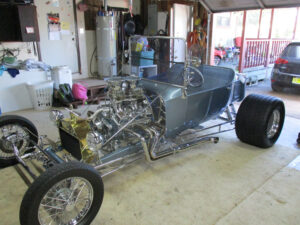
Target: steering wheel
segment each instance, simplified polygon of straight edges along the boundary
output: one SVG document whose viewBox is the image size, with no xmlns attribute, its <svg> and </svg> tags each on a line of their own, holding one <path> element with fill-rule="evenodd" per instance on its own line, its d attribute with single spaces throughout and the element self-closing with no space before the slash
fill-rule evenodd
<svg viewBox="0 0 300 225">
<path fill-rule="evenodd" d="M 188 70 L 193 70 L 197 73 L 195 74 L 194 72 L 188 71 L 187 78 L 187 85 L 193 87 L 201 87 L 203 85 L 204 81 L 204 77 L 200 70 L 197 68 L 193 66 L 189 66 L 191 65 L 188 66 L 186 67 L 190 69 Z"/>
</svg>

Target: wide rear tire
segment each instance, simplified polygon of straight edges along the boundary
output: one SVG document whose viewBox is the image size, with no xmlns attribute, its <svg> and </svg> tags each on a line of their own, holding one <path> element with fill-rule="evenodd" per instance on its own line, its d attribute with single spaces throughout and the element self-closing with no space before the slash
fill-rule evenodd
<svg viewBox="0 0 300 225">
<path fill-rule="evenodd" d="M 237 136 L 241 141 L 258 147 L 265 148 L 271 147 L 275 143 L 279 137 L 284 123 L 285 115 L 285 109 L 284 104 L 281 99 L 275 97 L 259 95 L 255 94 L 251 94 L 245 98 L 241 105 L 238 111 L 235 124 L 236 128 L 235 128 Z"/>
<path fill-rule="evenodd" d="M 91 223 L 97 214 L 101 206 L 103 200 L 104 190 L 102 179 L 98 171 L 86 164 L 78 162 L 70 162 L 66 163 L 55 165 L 46 171 L 34 181 L 25 194 L 20 207 L 20 225 L 27 225 L 60 224 L 71 224 L 86 225 Z"/>
</svg>

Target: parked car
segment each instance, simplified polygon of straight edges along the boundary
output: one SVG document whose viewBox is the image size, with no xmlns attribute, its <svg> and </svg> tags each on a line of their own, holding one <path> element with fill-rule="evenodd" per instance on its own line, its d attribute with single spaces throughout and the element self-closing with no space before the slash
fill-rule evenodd
<svg viewBox="0 0 300 225">
<path fill-rule="evenodd" d="M 263 148 L 271 147 L 277 140 L 281 132 L 285 116 L 285 110 L 283 102 L 277 98 L 268 96 L 252 95 L 245 97 L 245 83 L 237 78 L 233 69 L 203 65 L 198 67 L 192 67 L 187 61 L 183 64 L 172 64 L 168 72 L 147 78 L 131 77 L 119 77 L 108 79 L 108 94 L 109 100 L 100 105 L 94 112 L 89 112 L 87 117 L 83 117 L 74 111 L 70 109 L 70 118 L 65 118 L 62 112 L 56 110 L 50 111 L 50 118 L 56 124 L 60 137 L 60 142 L 55 142 L 39 135 L 33 123 L 20 116 L 0 116 L 0 167 L 12 166 L 19 163 L 34 180 L 25 194 L 21 204 L 20 213 L 20 225 L 53 224 L 90 224 L 100 209 L 104 193 L 102 178 L 142 158 L 152 162 L 174 154 L 188 150 L 192 146 L 204 142 L 219 142 L 217 134 L 230 131 L 235 129 L 238 138 L 243 142 Z M 38 161 L 43 167 L 43 171 L 39 177 L 29 167 L 27 162 Z M 236 113 L 233 103 L 238 101 L 243 101 Z M 199 126 L 210 119 L 212 123 L 209 127 Z"/>
<path fill-rule="evenodd" d="M 282 91 L 284 87 L 285 89 L 286 87 L 293 88 L 299 88 L 300 90 L 300 42 L 293 42 L 295 43 L 290 43 L 284 50 L 280 56 L 276 61 L 272 72 L 271 79 L 271 86 L 274 91 Z"/>
</svg>

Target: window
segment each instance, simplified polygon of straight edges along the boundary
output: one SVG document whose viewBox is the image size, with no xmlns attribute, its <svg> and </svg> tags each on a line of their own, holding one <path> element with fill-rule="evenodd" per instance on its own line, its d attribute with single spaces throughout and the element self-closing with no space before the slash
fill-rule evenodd
<svg viewBox="0 0 300 225">
<path fill-rule="evenodd" d="M 261 24 L 259 36 L 259 38 L 268 38 L 269 36 L 270 27 L 271 17 L 272 10 L 271 9 L 267 9 L 262 11 Z"/>
<path fill-rule="evenodd" d="M 284 51 L 283 56 L 291 58 L 300 59 L 300 45 L 299 45 L 291 44 L 293 45 L 289 45 Z"/>
<path fill-rule="evenodd" d="M 286 8 L 284 9 L 275 9 L 274 12 L 273 27 L 272 38 L 280 38 L 289 39 L 293 38 L 293 34 L 294 30 L 296 17 L 297 13 L 297 8 Z"/>
<path fill-rule="evenodd" d="M 259 26 L 260 10 L 249 10 L 251 11 L 247 11 L 247 22 L 246 20 L 247 25 L 246 34 L 246 38 L 257 38 Z"/>
<path fill-rule="evenodd" d="M 230 22 L 231 14 L 229 13 L 220 13 L 218 14 L 217 15 L 217 26 L 223 27 L 227 27 L 230 26 Z"/>
</svg>

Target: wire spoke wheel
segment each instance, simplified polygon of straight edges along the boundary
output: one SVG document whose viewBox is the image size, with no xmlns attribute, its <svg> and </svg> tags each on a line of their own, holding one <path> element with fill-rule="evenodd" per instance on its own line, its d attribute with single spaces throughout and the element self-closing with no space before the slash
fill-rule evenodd
<svg viewBox="0 0 300 225">
<path fill-rule="evenodd" d="M 0 168 L 4 168 L 15 165 L 19 162 L 18 161 L 15 156 L 13 147 L 12 143 L 17 147 L 19 156 L 21 156 L 27 153 L 31 152 L 35 150 L 35 144 L 38 143 L 38 134 L 37 130 L 35 126 L 32 122 L 25 118 L 21 116 L 13 115 L 5 115 L 0 117 Z"/>
<path fill-rule="evenodd" d="M 101 176 L 98 171 L 91 166 L 77 161 L 73 161 L 54 165 L 44 172 L 34 181 L 25 194 L 20 207 L 20 225 L 81 225 L 90 224 L 97 214 L 102 204 L 104 193 L 104 188 Z"/>
<path fill-rule="evenodd" d="M 13 145 L 11 144 L 13 143 L 15 144 L 19 151 L 20 155 L 24 154 L 27 149 L 29 145 L 29 141 L 28 141 L 30 136 L 28 131 L 23 127 L 19 125 L 15 124 L 10 124 L 0 127 L 0 158 L 3 159 L 10 159 L 14 157 Z"/>
<path fill-rule="evenodd" d="M 91 186 L 90 182 L 83 178 L 79 177 L 71 177 L 73 178 L 68 178 L 61 181 L 52 187 L 46 194 L 41 201 L 38 211 L 38 215 L 39 223 L 42 225 L 58 224 L 61 225 L 74 224 L 78 224 L 87 214 L 91 207 L 94 195 L 92 186 Z"/>
</svg>

